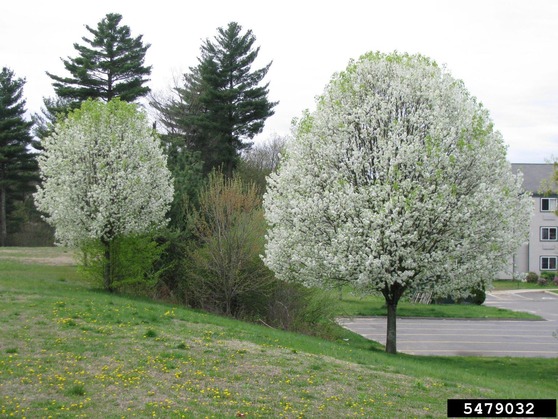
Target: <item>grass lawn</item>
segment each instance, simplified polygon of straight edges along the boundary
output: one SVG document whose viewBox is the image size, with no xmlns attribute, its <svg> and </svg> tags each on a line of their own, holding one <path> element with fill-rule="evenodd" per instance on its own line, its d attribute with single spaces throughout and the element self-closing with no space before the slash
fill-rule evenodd
<svg viewBox="0 0 558 419">
<path fill-rule="evenodd" d="M 63 249 L 58 249 L 61 260 L 56 264 L 45 264 L 40 254 L 32 256 L 23 248 L 17 257 L 0 250 L 0 417 L 93 417 L 97 418 L 148 417 L 226 418 L 237 417 L 372 417 L 377 418 L 446 417 L 446 399 L 454 398 L 555 398 L 558 393 L 558 359 L 443 357 L 424 357 L 385 354 L 379 345 L 342 329 L 337 330 L 337 340 L 329 341 L 281 331 L 170 305 L 99 291 L 82 279 L 75 268 L 64 258 Z"/>
<path fill-rule="evenodd" d="M 426 317 L 449 318 L 504 319 L 541 319 L 541 317 L 530 313 L 523 312 L 519 312 L 493 307 L 468 304 L 419 304 L 403 300 L 398 304 L 397 315 L 400 317 Z M 340 316 L 387 316 L 387 310 L 383 296 L 368 296 L 364 297 L 345 291 L 338 303 Z"/>
<path fill-rule="evenodd" d="M 557 286 L 551 282 L 543 286 L 539 285 L 536 283 L 529 283 L 521 281 L 503 280 L 497 280 L 493 282 L 494 290 L 498 291 L 501 290 L 515 290 L 519 289 L 538 290 L 544 291 L 545 290 L 557 290 Z"/>
</svg>

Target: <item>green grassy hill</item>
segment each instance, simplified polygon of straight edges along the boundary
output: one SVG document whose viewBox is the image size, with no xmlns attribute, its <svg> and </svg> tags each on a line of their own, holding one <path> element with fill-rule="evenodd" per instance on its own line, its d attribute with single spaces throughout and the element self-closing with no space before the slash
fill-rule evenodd
<svg viewBox="0 0 558 419">
<path fill-rule="evenodd" d="M 345 331 L 338 342 L 331 342 L 141 299 L 109 294 L 96 290 L 80 277 L 68 254 L 61 249 L 0 249 L 0 417 L 90 417 L 94 418 L 147 417 L 225 418 L 242 417 L 332 417 L 400 418 L 421 417 L 446 417 L 446 399 L 454 398 L 555 398 L 558 393 L 558 359 L 416 357 L 404 355 L 386 355 L 378 345 Z"/>
</svg>

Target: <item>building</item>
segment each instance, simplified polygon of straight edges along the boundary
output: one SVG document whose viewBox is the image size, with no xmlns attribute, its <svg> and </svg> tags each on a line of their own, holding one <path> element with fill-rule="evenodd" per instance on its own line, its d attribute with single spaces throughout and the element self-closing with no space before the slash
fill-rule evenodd
<svg viewBox="0 0 558 419">
<path fill-rule="evenodd" d="M 500 275 L 500 279 L 509 279 L 528 272 L 534 272 L 538 274 L 545 271 L 557 271 L 558 261 L 558 215 L 556 214 L 558 198 L 558 194 L 547 195 L 543 193 L 544 184 L 552 178 L 554 171 L 554 164 L 512 164 L 512 169 L 515 174 L 519 171 L 523 174 L 523 188 L 532 194 L 533 210 L 530 225 L 529 240 L 521 246 L 511 261 L 506 273 Z"/>
</svg>

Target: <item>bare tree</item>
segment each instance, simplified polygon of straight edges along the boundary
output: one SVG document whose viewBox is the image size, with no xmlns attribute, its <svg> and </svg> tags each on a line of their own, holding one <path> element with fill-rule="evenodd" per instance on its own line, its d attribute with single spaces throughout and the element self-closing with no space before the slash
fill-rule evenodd
<svg viewBox="0 0 558 419">
<path fill-rule="evenodd" d="M 272 279 L 270 272 L 264 265 L 259 256 L 263 251 L 265 224 L 260 197 L 255 184 L 247 184 L 238 177 L 226 178 L 222 173 L 211 172 L 208 184 L 200 193 L 199 208 L 194 217 L 195 234 L 201 244 L 192 254 L 193 268 L 191 272 L 198 285 L 198 291 L 201 299 L 205 300 L 205 306 L 229 315 L 237 315 L 242 309 L 239 300 L 246 294 L 263 291 Z"/>
</svg>

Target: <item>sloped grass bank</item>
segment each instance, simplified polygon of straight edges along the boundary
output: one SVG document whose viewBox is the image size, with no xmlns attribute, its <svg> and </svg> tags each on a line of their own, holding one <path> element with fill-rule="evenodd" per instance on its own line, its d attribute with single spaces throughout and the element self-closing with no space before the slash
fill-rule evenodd
<svg viewBox="0 0 558 419">
<path fill-rule="evenodd" d="M 249 324 L 169 305 L 96 291 L 81 279 L 73 266 L 55 266 L 3 260 L 0 253 L 0 391 L 0 417 L 187 417 L 337 417 L 446 417 L 446 398 L 554 398 L 558 391 L 558 359 L 460 358 L 388 356 L 376 344 L 341 329 L 337 343 Z"/>
</svg>

